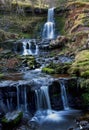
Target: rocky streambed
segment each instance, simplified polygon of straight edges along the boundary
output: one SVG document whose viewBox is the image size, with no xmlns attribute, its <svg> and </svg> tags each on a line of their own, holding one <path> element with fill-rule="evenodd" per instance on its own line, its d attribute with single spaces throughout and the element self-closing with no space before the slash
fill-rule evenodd
<svg viewBox="0 0 89 130">
<path fill-rule="evenodd" d="M 73 110 L 75 109 L 79 109 L 84 108 L 81 96 L 84 90 L 80 88 L 79 83 L 79 82 L 76 77 L 71 78 L 67 72 L 68 69 L 73 60 L 73 57 L 69 57 L 65 55 L 59 55 L 57 50 L 54 51 L 41 49 L 38 44 L 34 43 L 35 47 L 34 46 L 31 47 L 31 43 L 28 42 L 31 40 L 25 40 L 27 46 L 24 46 L 23 41 L 20 47 L 19 52 L 18 54 L 16 50 L 14 51 L 16 52 L 11 51 L 13 52 L 7 51 L 9 52 L 2 51 L 1 62 L 0 62 L 2 66 L 1 68 L 1 72 L 3 73 L 0 83 L 0 118 L 1 122 L 3 121 L 2 119 L 3 115 L 5 117 L 6 113 L 10 112 L 11 113 L 16 110 L 18 113 L 19 109 L 23 114 L 23 119 L 22 116 L 18 122 L 20 123 L 16 123 L 16 125 L 11 126 L 10 129 L 21 130 L 31 129 L 32 130 L 34 129 L 39 130 L 45 130 L 50 129 L 54 127 L 55 130 L 60 129 L 64 130 L 69 129 L 74 129 L 76 130 L 81 128 L 79 127 L 84 127 L 85 130 L 85 125 L 86 123 L 88 127 L 88 122 L 84 122 L 79 120 L 76 120 L 76 117 L 80 115 L 82 113 L 79 111 Z M 2 129 L 7 129 L 7 124 L 8 124 L 6 119 L 4 119 L 4 127 L 2 122 L 1 124 Z M 36 53 L 36 49 L 38 49 L 38 54 L 33 55 L 35 51 Z M 30 52 L 30 55 L 25 54 Z M 85 118 L 84 121 L 88 121 Z M 36 47 L 37 45 L 39 47 L 37 48 Z M 57 54 L 56 56 L 54 55 Z M 18 127 L 15 126 L 17 125 Z"/>
</svg>

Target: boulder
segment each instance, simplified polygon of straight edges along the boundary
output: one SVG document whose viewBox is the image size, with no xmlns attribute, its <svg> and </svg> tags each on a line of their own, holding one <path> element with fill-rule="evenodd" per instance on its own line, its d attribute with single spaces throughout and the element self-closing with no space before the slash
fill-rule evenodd
<svg viewBox="0 0 89 130">
<path fill-rule="evenodd" d="M 10 130 L 14 128 L 15 126 L 16 128 L 16 124 L 17 126 L 20 122 L 23 116 L 23 113 L 20 111 L 12 111 L 14 112 L 9 112 L 3 117 L 1 121 L 2 121 L 3 130 L 8 129 L 6 130 Z"/>
<path fill-rule="evenodd" d="M 14 51 L 19 52 L 23 51 L 23 43 L 21 42 L 17 42 L 15 43 L 14 44 Z"/>
<path fill-rule="evenodd" d="M 50 48 L 58 48 L 66 46 L 65 45 L 69 40 L 67 37 L 63 36 L 58 36 L 56 40 L 52 40 L 50 43 Z"/>
</svg>

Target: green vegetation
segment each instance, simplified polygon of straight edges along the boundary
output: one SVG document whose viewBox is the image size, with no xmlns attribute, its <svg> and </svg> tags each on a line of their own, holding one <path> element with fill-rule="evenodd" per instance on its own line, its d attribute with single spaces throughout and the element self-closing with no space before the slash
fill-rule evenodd
<svg viewBox="0 0 89 130">
<path fill-rule="evenodd" d="M 84 93 L 83 95 L 82 93 L 83 104 L 85 107 L 89 106 L 89 93 Z"/>
<path fill-rule="evenodd" d="M 10 16 L 8 15 L 1 15 L 1 20 L 0 25 L 2 26 L 2 30 L 0 32 L 0 41 L 3 41 L 9 39 L 15 39 L 24 37 L 25 38 L 31 38 L 36 37 L 36 38 L 40 37 L 41 34 L 38 32 L 41 32 L 41 26 L 43 26 L 45 18 L 46 17 L 42 17 L 40 16 L 36 17 L 28 16 L 29 17 L 23 16 L 19 16 L 14 14 Z M 5 28 L 7 24 L 8 22 L 8 30 L 9 31 L 5 30 Z M 3 21 L 4 19 L 4 23 Z"/>
<path fill-rule="evenodd" d="M 66 21 L 65 16 L 57 16 L 57 14 L 55 18 L 56 24 L 56 29 L 57 27 L 56 31 L 59 32 L 59 30 L 61 35 L 65 35 L 65 28 L 64 30 L 65 24 L 65 19 Z"/>
<path fill-rule="evenodd" d="M 0 80 L 5 78 L 3 77 L 6 76 L 2 73 L 0 73 Z"/>
<path fill-rule="evenodd" d="M 20 62 L 24 64 L 26 65 L 24 66 L 28 66 L 30 70 L 31 69 L 34 69 L 40 66 L 36 61 L 35 57 L 30 55 L 25 55 L 27 56 L 22 56 L 17 58 L 21 60 Z"/>
<path fill-rule="evenodd" d="M 50 74 L 67 74 L 69 72 L 67 72 L 70 67 L 70 63 L 55 63 L 51 62 L 50 64 L 42 69 L 42 71 L 47 73 Z"/>
<path fill-rule="evenodd" d="M 81 88 L 83 89 L 82 96 L 83 103 L 84 107 L 88 107 L 89 103 L 89 51 L 88 50 L 85 50 L 78 52 L 75 58 L 75 60 L 73 64 L 72 63 L 70 70 L 69 68 L 69 73 L 76 75 L 77 77 L 81 77 L 80 84 Z"/>
<path fill-rule="evenodd" d="M 89 76 L 89 51 L 88 50 L 84 50 L 79 52 L 78 52 L 75 58 L 75 62 L 74 62 L 69 70 L 69 73 L 74 74 L 78 76 L 85 77 L 83 78 L 88 78 Z"/>
<path fill-rule="evenodd" d="M 55 70 L 51 68 L 44 67 L 42 70 L 42 72 L 44 72 L 48 74 L 54 74 L 55 72 Z"/>
<path fill-rule="evenodd" d="M 8 120 L 8 118 L 5 116 L 2 119 L 1 121 L 3 125 L 4 128 L 8 127 L 8 129 L 12 129 L 14 127 L 19 124 L 18 123 L 20 122 L 23 116 L 23 113 L 21 112 L 18 113 L 18 115 L 16 116 L 16 118 L 13 119 L 13 116 L 11 117 L 12 119 Z M 12 113 L 9 113 L 9 116 L 11 116 L 12 113 L 14 113 L 13 111 Z M 8 114 L 8 113 L 7 113 Z"/>
</svg>

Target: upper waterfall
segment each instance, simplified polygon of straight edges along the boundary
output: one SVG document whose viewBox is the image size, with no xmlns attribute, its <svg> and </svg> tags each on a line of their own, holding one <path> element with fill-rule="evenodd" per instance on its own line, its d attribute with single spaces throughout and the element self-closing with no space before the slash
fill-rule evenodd
<svg viewBox="0 0 89 130">
<path fill-rule="evenodd" d="M 54 39 L 55 35 L 55 29 L 54 16 L 54 8 L 50 8 L 49 10 L 48 8 L 48 16 L 47 21 L 44 25 L 42 37 L 44 39 Z"/>
</svg>

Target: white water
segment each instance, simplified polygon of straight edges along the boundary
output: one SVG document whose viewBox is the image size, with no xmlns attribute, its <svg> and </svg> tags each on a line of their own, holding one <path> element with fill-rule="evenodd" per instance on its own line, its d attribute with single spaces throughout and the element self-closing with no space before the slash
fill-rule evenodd
<svg viewBox="0 0 89 130">
<path fill-rule="evenodd" d="M 19 86 L 16 86 L 17 92 L 17 110 L 21 110 L 25 112 L 27 112 L 28 111 L 27 106 L 28 105 L 27 102 L 27 90 L 25 85 L 24 88 L 19 88 Z M 21 102 L 22 100 L 22 104 Z"/>
<path fill-rule="evenodd" d="M 27 111 L 27 96 L 26 87 L 24 87 L 24 109 L 26 113 Z"/>
<path fill-rule="evenodd" d="M 68 110 L 69 108 L 67 96 L 65 85 L 65 80 L 60 80 L 61 91 L 61 95 L 63 103 L 64 110 Z"/>
<path fill-rule="evenodd" d="M 19 88 L 20 87 L 16 86 L 17 92 L 17 107 L 18 111 L 20 109 L 20 105 L 19 92 Z"/>
<path fill-rule="evenodd" d="M 9 99 L 6 99 L 8 111 L 10 111 L 10 106 Z"/>
<path fill-rule="evenodd" d="M 47 21 L 44 26 L 43 31 L 43 37 L 42 35 L 43 39 L 54 39 L 55 35 L 54 32 L 55 34 L 55 29 L 54 16 L 54 8 L 50 8 L 49 10 L 48 8 L 48 16 Z"/>
<path fill-rule="evenodd" d="M 23 40 L 22 44 L 23 42 L 23 55 L 37 55 L 39 50 L 38 46 L 35 41 L 34 39 L 34 41 L 28 40 Z"/>
<path fill-rule="evenodd" d="M 50 99 L 49 99 L 48 86 L 42 86 L 40 89 L 36 90 L 35 89 L 36 98 L 36 102 L 37 110 L 46 109 L 51 109 Z"/>
</svg>

